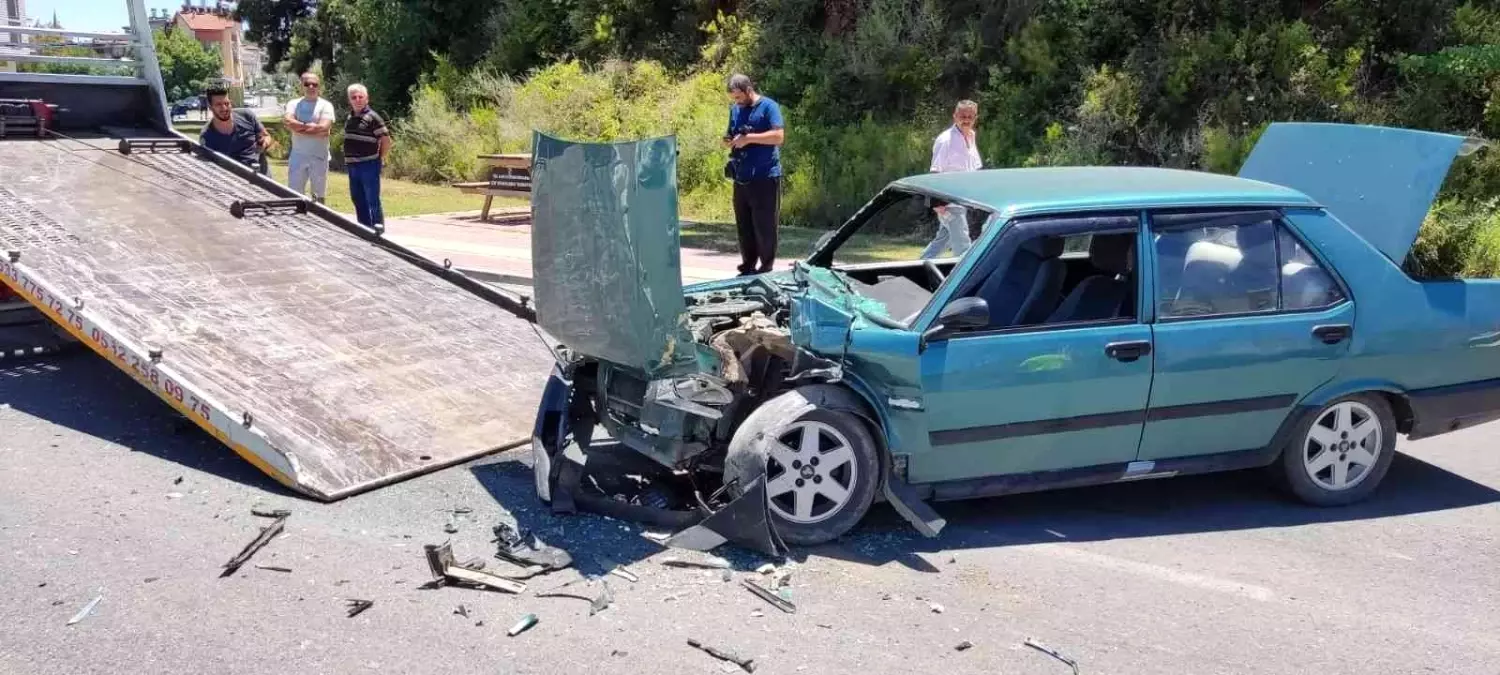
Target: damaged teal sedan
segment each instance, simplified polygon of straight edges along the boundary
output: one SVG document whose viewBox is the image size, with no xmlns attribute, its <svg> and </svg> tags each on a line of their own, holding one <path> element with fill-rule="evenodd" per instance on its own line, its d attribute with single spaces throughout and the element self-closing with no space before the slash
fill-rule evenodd
<svg viewBox="0 0 1500 675">
<path fill-rule="evenodd" d="M 890 184 L 787 271 L 682 287 L 673 140 L 605 145 L 574 144 L 538 135 L 533 158 L 535 295 L 539 324 L 559 343 L 557 367 L 545 391 L 533 441 L 537 493 L 557 509 L 585 508 L 617 513 L 678 512 L 691 543 L 817 544 L 845 534 L 881 499 L 931 537 L 944 527 L 931 502 L 1266 466 L 1292 496 L 1317 507 L 1348 504 L 1368 497 L 1382 482 L 1401 436 L 1420 439 L 1500 418 L 1500 280 L 1414 280 L 1401 266 L 1453 161 L 1477 146 L 1464 137 L 1391 128 L 1319 124 L 1272 124 L 1237 176 L 1152 168 L 1036 168 L 912 176 Z M 978 236 L 960 259 L 876 263 L 849 261 L 846 251 L 884 233 L 933 231 L 935 204 L 967 205 Z"/>
</svg>

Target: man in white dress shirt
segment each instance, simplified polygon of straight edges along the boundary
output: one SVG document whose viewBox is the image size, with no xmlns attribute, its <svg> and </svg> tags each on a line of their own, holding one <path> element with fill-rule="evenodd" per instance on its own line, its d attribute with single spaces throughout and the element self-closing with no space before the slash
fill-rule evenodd
<svg viewBox="0 0 1500 675">
<path fill-rule="evenodd" d="M 975 171 L 983 167 L 975 140 L 975 129 L 978 113 L 978 104 L 970 100 L 963 100 L 957 104 L 953 117 L 954 124 L 938 135 L 934 141 L 931 172 Z M 935 207 L 939 224 L 934 238 L 920 255 L 922 259 L 935 258 L 951 247 L 953 257 L 962 256 L 971 244 L 966 208 L 957 204 L 946 204 Z"/>
</svg>

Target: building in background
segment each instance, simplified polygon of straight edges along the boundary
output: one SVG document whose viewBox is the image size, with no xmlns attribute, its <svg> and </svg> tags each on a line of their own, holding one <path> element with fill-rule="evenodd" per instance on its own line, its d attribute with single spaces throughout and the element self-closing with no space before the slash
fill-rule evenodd
<svg viewBox="0 0 1500 675">
<path fill-rule="evenodd" d="M 13 45 L 19 44 L 24 39 L 22 35 L 4 32 L 3 27 L 11 25 L 23 25 L 25 14 L 25 0 L 0 0 L 0 71 L 11 72 L 16 71 L 16 63 L 4 61 L 3 55 L 7 50 L 16 49 Z"/>
<path fill-rule="evenodd" d="M 219 49 L 222 66 L 222 76 L 229 86 L 243 86 L 245 82 L 245 71 L 242 59 L 243 37 L 242 24 L 233 18 L 233 5 L 218 1 L 210 7 L 205 0 L 199 0 L 202 4 L 195 6 L 186 0 L 171 22 L 172 28 L 187 31 L 206 47 Z"/>
</svg>

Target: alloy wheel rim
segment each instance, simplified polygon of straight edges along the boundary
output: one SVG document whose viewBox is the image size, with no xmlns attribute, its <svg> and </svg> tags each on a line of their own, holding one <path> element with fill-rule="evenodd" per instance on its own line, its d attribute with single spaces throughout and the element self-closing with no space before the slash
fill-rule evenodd
<svg viewBox="0 0 1500 675">
<path fill-rule="evenodd" d="M 811 524 L 826 520 L 840 512 L 850 499 L 859 476 L 854 449 L 846 436 L 830 425 L 819 421 L 803 420 L 787 426 L 772 442 L 767 469 L 767 494 L 770 509 L 786 521 L 801 524 Z"/>
<path fill-rule="evenodd" d="M 1338 492 L 1351 489 L 1360 484 L 1368 477 L 1378 460 L 1383 447 L 1383 432 L 1379 418 L 1371 408 L 1361 403 L 1349 401 L 1329 407 L 1321 413 L 1307 433 L 1303 446 L 1303 464 L 1309 478 L 1322 489 Z"/>
</svg>

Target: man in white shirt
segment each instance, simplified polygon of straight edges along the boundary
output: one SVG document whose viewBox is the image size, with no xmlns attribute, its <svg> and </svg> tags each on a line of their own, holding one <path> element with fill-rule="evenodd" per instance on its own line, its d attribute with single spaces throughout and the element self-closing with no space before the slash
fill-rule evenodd
<svg viewBox="0 0 1500 675">
<path fill-rule="evenodd" d="M 330 132 L 335 120 L 335 111 L 332 104 L 319 96 L 321 83 L 318 74 L 309 72 L 302 75 L 301 80 L 305 93 L 303 97 L 287 102 L 284 118 L 285 125 L 290 132 L 292 141 L 289 156 L 289 176 L 288 185 L 297 192 L 306 194 L 306 185 L 311 182 L 311 194 L 314 200 L 320 203 L 324 202 L 326 195 L 326 181 L 330 156 Z"/>
<path fill-rule="evenodd" d="M 931 167 L 932 172 L 974 171 L 983 167 L 975 140 L 975 129 L 978 113 L 978 104 L 970 100 L 963 100 L 957 104 L 953 117 L 953 125 L 937 136 L 934 143 Z M 934 238 L 920 255 L 922 259 L 935 258 L 951 247 L 953 256 L 962 256 L 971 245 L 966 207 L 956 204 L 946 204 L 935 207 L 939 225 Z"/>
</svg>

